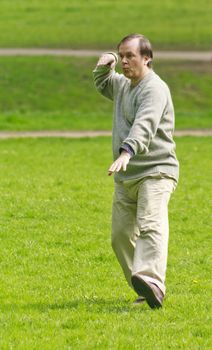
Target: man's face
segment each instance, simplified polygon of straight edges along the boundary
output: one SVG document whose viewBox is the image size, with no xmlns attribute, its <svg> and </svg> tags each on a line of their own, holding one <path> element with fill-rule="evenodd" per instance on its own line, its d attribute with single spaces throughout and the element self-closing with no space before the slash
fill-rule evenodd
<svg viewBox="0 0 212 350">
<path fill-rule="evenodd" d="M 119 54 L 121 65 L 123 72 L 123 74 L 133 82 L 139 81 L 143 77 L 144 71 L 145 70 L 147 66 L 148 58 L 144 56 L 141 56 L 140 52 L 139 51 L 139 40 L 138 38 L 134 38 L 120 45 L 119 50 Z"/>
</svg>

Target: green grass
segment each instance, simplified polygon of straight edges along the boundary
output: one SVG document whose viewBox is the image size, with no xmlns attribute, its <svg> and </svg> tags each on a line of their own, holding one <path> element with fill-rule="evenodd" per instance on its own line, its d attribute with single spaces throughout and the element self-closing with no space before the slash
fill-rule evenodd
<svg viewBox="0 0 212 350">
<path fill-rule="evenodd" d="M 37 57 L 0 57 L 0 130 L 7 130 L 76 129 L 112 129 L 112 103 L 101 96 L 94 88 L 92 77 L 92 71 L 98 58 Z M 156 60 L 154 67 L 155 71 L 167 82 L 170 87 L 174 102 L 176 114 L 176 128 L 206 128 L 212 126 L 211 117 L 212 103 L 210 94 L 212 81 L 210 64 L 201 62 L 173 62 Z"/>
<path fill-rule="evenodd" d="M 132 32 L 141 32 L 151 39 L 155 48 L 162 49 L 209 49 L 212 43 L 211 14 L 212 8 L 211 1 L 207 0 L 201 0 L 201 7 L 198 2 L 194 0 L 189 0 L 182 2 L 175 0 L 160 0 L 153 3 L 147 0 L 135 0 L 132 2 L 128 0 L 103 1 L 91 0 L 69 1 L 71 0 L 31 0 L 30 2 L 26 0 L 1 0 L 0 28 L 0 46 L 5 47 L 46 47 L 99 48 L 108 48 L 115 47 L 118 41 L 124 36 Z"/>
<path fill-rule="evenodd" d="M 1 223 L 0 228 L 1 299 L 0 304 L 0 349 L 112 349 L 146 350 L 183 349 L 188 350 L 211 349 L 211 332 L 209 300 L 211 295 L 210 286 L 211 275 L 209 259 L 210 248 L 209 241 L 209 220 L 210 210 L 207 199 L 211 197 L 210 174 L 211 138 L 177 138 L 177 151 L 181 166 L 181 175 L 178 187 L 170 203 L 170 239 L 167 278 L 167 297 L 162 310 L 154 311 L 143 305 L 139 307 L 131 306 L 136 294 L 128 288 L 126 283 L 110 246 L 110 222 L 113 181 L 107 174 L 107 169 L 111 162 L 111 141 L 108 137 L 100 139 L 68 140 L 61 139 L 23 140 L 5 140 L 0 142 L 1 167 L 0 178 L 1 197 L 0 210 Z"/>
</svg>

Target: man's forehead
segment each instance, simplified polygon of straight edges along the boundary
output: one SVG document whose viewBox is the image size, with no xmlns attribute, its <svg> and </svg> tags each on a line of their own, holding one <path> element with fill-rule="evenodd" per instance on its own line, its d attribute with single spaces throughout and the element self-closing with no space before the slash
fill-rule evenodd
<svg viewBox="0 0 212 350">
<path fill-rule="evenodd" d="M 138 51 L 139 47 L 139 40 L 138 38 L 134 38 L 129 40 L 128 40 L 120 45 L 119 48 L 119 53 L 124 52 L 133 52 Z"/>
</svg>

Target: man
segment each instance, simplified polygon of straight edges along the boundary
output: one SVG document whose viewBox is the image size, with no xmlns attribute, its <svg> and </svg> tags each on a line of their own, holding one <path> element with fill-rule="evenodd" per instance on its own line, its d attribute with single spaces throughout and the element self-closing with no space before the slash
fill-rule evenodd
<svg viewBox="0 0 212 350">
<path fill-rule="evenodd" d="M 139 34 L 131 34 L 121 40 L 118 46 L 118 52 L 123 74 L 116 73 L 114 69 L 118 59 L 114 52 L 102 54 L 93 73 L 96 87 L 101 94 L 114 101 L 113 136 L 113 149 L 114 161 L 109 169 L 109 175 L 114 174 L 115 186 L 112 215 L 112 247 L 122 268 L 128 283 L 138 295 L 137 303 L 145 300 L 152 309 L 162 307 L 165 291 L 165 279 L 167 259 L 169 227 L 168 226 L 168 204 L 171 194 L 176 189 L 179 173 L 179 166 L 175 152 L 175 144 L 172 137 L 174 128 L 174 111 L 169 88 L 151 68 L 153 56 L 151 45 L 148 39 Z"/>
</svg>

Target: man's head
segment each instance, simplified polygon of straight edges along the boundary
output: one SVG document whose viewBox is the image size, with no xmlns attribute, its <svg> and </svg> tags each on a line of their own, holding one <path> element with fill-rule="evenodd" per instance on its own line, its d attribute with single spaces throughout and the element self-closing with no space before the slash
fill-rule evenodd
<svg viewBox="0 0 212 350">
<path fill-rule="evenodd" d="M 118 51 L 124 75 L 130 79 L 131 79 L 132 83 L 141 80 L 147 72 L 151 67 L 151 63 L 153 58 L 152 48 L 149 40 L 142 35 L 138 34 L 131 34 L 122 39 L 118 46 Z"/>
</svg>

